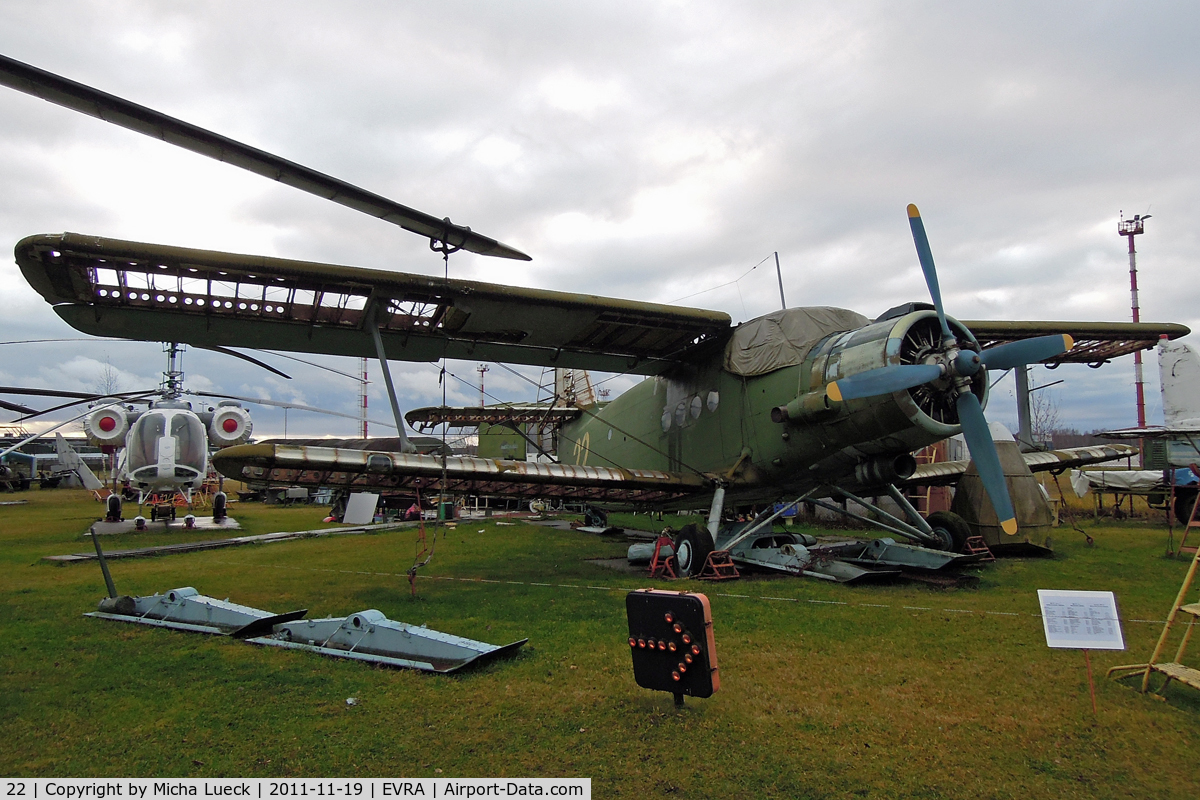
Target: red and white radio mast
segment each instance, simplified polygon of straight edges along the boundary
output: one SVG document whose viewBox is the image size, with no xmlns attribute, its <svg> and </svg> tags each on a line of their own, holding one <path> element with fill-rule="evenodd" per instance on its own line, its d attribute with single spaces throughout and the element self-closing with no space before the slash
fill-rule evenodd
<svg viewBox="0 0 1200 800">
<path fill-rule="evenodd" d="M 1140 322 L 1135 242 L 1134 237 L 1144 232 L 1144 221 L 1152 215 L 1136 215 L 1130 220 L 1125 220 L 1122 211 L 1118 227 L 1118 234 L 1126 237 L 1128 241 L 1129 264 L 1132 308 L 1132 319 L 1134 323 Z M 1134 352 L 1137 411 L 1137 427 L 1145 427 L 1146 423 L 1142 361 L 1142 354 L 1140 350 Z"/>
</svg>

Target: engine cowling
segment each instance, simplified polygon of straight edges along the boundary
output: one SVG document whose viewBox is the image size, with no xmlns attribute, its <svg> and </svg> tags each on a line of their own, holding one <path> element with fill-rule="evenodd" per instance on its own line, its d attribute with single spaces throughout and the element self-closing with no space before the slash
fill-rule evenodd
<svg viewBox="0 0 1200 800">
<path fill-rule="evenodd" d="M 109 406 L 95 411 L 87 417 L 84 425 L 86 434 L 90 443 L 97 446 L 123 446 L 130 427 L 129 419 L 125 411 L 119 406 Z"/>
<path fill-rule="evenodd" d="M 222 401 L 213 413 L 208 428 L 210 442 L 218 447 L 226 447 L 244 443 L 250 438 L 253 428 L 249 412 L 234 401 Z"/>
</svg>

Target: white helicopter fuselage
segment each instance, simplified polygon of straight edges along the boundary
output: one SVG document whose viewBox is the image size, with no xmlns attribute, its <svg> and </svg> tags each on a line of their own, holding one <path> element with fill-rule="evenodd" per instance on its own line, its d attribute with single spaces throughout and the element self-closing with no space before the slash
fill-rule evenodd
<svg viewBox="0 0 1200 800">
<path fill-rule="evenodd" d="M 118 465 L 119 479 L 126 480 L 143 496 L 156 493 L 181 491 L 189 500 L 192 491 L 200 488 L 208 471 L 208 437 L 205 425 L 186 403 L 178 401 L 158 401 L 138 417 L 130 427 Z"/>
</svg>

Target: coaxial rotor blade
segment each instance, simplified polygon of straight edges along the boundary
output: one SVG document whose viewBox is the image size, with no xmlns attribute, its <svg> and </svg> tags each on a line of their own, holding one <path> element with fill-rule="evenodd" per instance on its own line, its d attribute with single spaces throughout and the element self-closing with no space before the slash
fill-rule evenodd
<svg viewBox="0 0 1200 800">
<path fill-rule="evenodd" d="M 97 398 L 101 396 L 94 393 L 73 392 L 33 388 L 0 386 L 0 394 L 8 394 L 34 396 L 67 398 L 90 399 Z"/>
<path fill-rule="evenodd" d="M 116 395 L 95 395 L 74 400 L 40 411 L 36 411 L 13 421 L 15 423 L 19 423 L 87 402 L 104 399 L 117 400 L 130 403 L 145 402 L 148 397 L 158 394 L 158 389 L 141 393 L 123 393 Z"/>
<path fill-rule="evenodd" d="M 1074 342 L 1071 336 L 1066 334 L 1054 334 L 1007 343 L 990 348 L 981 353 L 981 360 L 988 369 L 1006 370 L 1039 362 L 1067 352 L 1072 348 Z"/>
<path fill-rule="evenodd" d="M 940 378 L 944 373 L 942 366 L 931 364 L 920 364 L 918 365 L 890 365 L 849 376 L 827 385 L 826 394 L 832 400 L 837 401 L 883 395 L 921 385 Z"/>
<path fill-rule="evenodd" d="M 953 338 L 949 328 L 943 306 L 937 274 L 931 250 L 919 211 L 915 204 L 908 204 L 907 209 L 911 229 L 919 259 L 931 298 L 936 310 L 943 335 L 947 339 Z"/>
<path fill-rule="evenodd" d="M 959 395 L 956 406 L 963 433 L 980 478 L 996 513 L 1002 529 L 1007 535 L 1016 535 L 1017 525 L 1002 466 L 989 428 L 978 399 L 972 392 L 966 391 Z"/>
<path fill-rule="evenodd" d="M 18 404 L 0 400 L 0 408 L 7 410 L 24 414 L 36 414 L 40 413 L 37 410 Z"/>
<path fill-rule="evenodd" d="M 362 419 L 359 415 L 351 414 L 298 404 L 272 400 L 207 392 L 187 392 L 189 395 L 235 400 L 242 402 L 289 409 L 293 409 L 358 420 Z M 371 423 L 395 429 L 395 423 L 372 419 L 367 419 Z"/>
<path fill-rule="evenodd" d="M 286 379 L 291 380 L 291 376 L 258 359 L 223 346 L 217 345 L 210 345 L 208 346 L 199 346 L 200 348 L 239 358 L 269 371 Z"/>
<path fill-rule="evenodd" d="M 0 394 L 66 398 L 75 398 L 83 400 L 89 400 L 110 397 L 115 397 L 119 398 L 146 395 L 145 391 L 110 393 L 106 394 L 43 389 L 37 388 L 0 386 Z"/>
<path fill-rule="evenodd" d="M 0 84 L 220 161 L 228 163 L 376 217 L 449 246 L 484 255 L 529 261 L 529 256 L 494 239 L 475 233 L 471 229 L 411 208 L 314 170 L 115 96 L 4 56 L 0 56 Z"/>
</svg>

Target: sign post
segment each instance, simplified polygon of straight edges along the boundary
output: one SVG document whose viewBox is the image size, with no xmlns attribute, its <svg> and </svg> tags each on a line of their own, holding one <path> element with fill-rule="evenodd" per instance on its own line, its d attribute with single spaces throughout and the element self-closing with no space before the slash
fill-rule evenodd
<svg viewBox="0 0 1200 800">
<path fill-rule="evenodd" d="M 1093 676 L 1090 659 L 1090 649 L 1125 650 L 1115 596 L 1112 592 L 1098 591 L 1039 590 L 1038 594 L 1047 646 L 1051 648 L 1082 649 L 1084 653 L 1093 713 L 1097 713 Z"/>
</svg>

